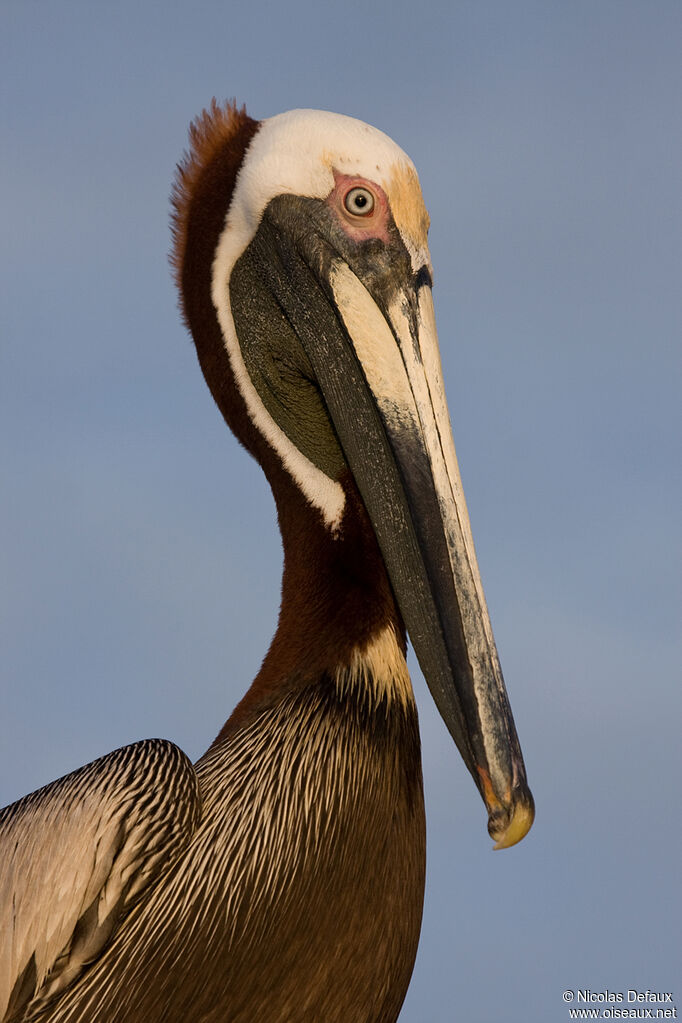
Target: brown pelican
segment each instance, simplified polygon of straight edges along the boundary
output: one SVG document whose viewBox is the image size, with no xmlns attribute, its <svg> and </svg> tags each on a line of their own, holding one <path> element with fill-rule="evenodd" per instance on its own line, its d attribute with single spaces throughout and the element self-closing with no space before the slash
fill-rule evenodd
<svg viewBox="0 0 682 1023">
<path fill-rule="evenodd" d="M 14 803 L 0 814 L 0 1020 L 39 1023 L 384 1023 L 397 1019 L 412 971 L 420 929 L 425 869 L 425 827 L 417 714 L 405 658 L 408 633 L 434 699 L 487 806 L 490 834 L 502 848 L 522 839 L 532 823 L 533 807 L 483 596 L 445 403 L 432 304 L 427 215 L 413 163 L 389 137 L 355 119 L 302 109 L 257 122 L 234 106 L 214 104 L 190 128 L 190 148 L 178 170 L 174 194 L 174 261 L 183 308 L 206 380 L 225 420 L 266 473 L 275 497 L 285 556 L 279 625 L 259 674 L 206 753 L 194 766 L 172 742 L 151 739 L 118 750 Z"/>
</svg>

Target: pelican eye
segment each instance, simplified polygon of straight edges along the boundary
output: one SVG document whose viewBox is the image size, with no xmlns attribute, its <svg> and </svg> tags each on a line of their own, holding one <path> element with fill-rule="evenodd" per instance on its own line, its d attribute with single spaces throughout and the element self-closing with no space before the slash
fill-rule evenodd
<svg viewBox="0 0 682 1023">
<path fill-rule="evenodd" d="M 353 187 L 346 195 L 344 201 L 345 208 L 351 215 L 364 217 L 370 215 L 373 211 L 375 203 L 374 195 L 367 188 L 361 187 Z"/>
</svg>

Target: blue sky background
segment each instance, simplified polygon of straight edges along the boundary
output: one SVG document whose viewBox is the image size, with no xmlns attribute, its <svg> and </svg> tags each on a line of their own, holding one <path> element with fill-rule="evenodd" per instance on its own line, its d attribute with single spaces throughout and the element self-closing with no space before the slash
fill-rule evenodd
<svg viewBox="0 0 682 1023">
<path fill-rule="evenodd" d="M 238 97 L 256 118 L 304 105 L 357 115 L 393 136 L 416 161 L 431 216 L 436 310 L 453 425 L 487 597 L 537 808 L 536 826 L 519 848 L 492 854 L 482 804 L 413 664 L 422 725 L 429 834 L 428 884 L 421 947 L 401 1023 L 558 1023 L 569 1018 L 561 994 L 565 988 L 674 990 L 679 1011 L 680 915 L 679 454 L 681 4 L 676 1 L 481 2 L 271 3 L 2 0 L 0 7 L 0 273 L 1 647 L 0 805 L 126 742 L 157 735 L 174 739 L 194 758 L 204 750 L 256 672 L 276 624 L 281 561 L 273 504 L 263 477 L 229 434 L 212 403 L 178 314 L 167 262 L 169 189 L 190 121 L 212 97 Z"/>
</svg>

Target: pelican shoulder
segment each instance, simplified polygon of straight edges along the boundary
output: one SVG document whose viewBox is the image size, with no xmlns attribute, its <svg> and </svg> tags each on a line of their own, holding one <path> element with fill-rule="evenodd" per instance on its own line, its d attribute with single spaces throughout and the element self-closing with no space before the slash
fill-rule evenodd
<svg viewBox="0 0 682 1023">
<path fill-rule="evenodd" d="M 198 781 L 190 761 L 176 745 L 162 740 L 145 740 L 117 750 L 22 798 L 0 812 L 0 914 L 4 931 L 0 951 L 0 1021 L 5 1022 L 41 1008 L 74 982 L 90 962 L 101 954 L 132 907 L 169 870 L 187 844 L 198 823 L 200 808 Z"/>
</svg>

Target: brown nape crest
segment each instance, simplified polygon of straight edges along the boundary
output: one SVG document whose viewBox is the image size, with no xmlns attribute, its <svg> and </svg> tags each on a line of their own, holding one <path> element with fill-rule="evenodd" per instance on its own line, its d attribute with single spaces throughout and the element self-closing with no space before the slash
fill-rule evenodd
<svg viewBox="0 0 682 1023">
<path fill-rule="evenodd" d="M 238 172 L 249 144 L 260 123 L 249 117 L 244 106 L 238 110 L 235 100 L 221 104 L 213 97 L 210 105 L 191 124 L 189 130 L 189 146 L 177 167 L 171 195 L 172 212 L 171 216 L 172 248 L 169 258 L 180 294 L 181 309 L 186 323 L 192 329 L 191 290 L 201 279 L 208 284 L 211 265 L 217 242 L 231 198 Z"/>
</svg>

